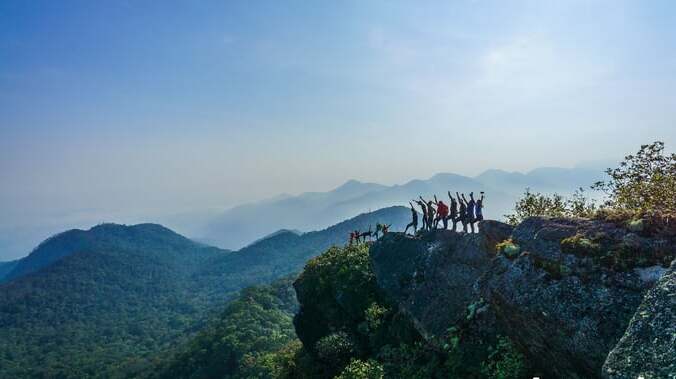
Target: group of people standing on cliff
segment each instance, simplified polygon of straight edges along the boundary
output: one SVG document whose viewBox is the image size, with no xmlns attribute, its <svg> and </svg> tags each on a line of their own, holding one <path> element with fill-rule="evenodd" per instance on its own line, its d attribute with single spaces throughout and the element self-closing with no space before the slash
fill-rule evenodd
<svg viewBox="0 0 676 379">
<path fill-rule="evenodd" d="M 469 201 L 464 195 L 457 192 L 454 198 L 448 190 L 450 205 L 445 204 L 442 200 L 438 200 L 436 195 L 434 195 L 434 201 L 427 201 L 420 196 L 418 200 L 414 200 L 409 202 L 412 215 L 412 221 L 406 227 L 404 234 L 412 227 L 415 235 L 418 228 L 418 213 L 413 204 L 414 202 L 422 209 L 422 225 L 421 230 L 433 230 L 438 228 L 440 223 L 443 225 L 443 229 L 448 229 L 448 225 L 449 219 L 452 223 L 452 230 L 456 231 L 458 221 L 462 224 L 464 233 L 468 231 L 468 224 L 472 233 L 475 233 L 475 224 L 483 219 L 483 211 L 484 191 L 480 192 L 481 195 L 479 199 L 475 200 L 473 191 L 469 195 Z"/>
<path fill-rule="evenodd" d="M 440 223 L 444 229 L 448 229 L 449 220 L 452 224 L 452 231 L 457 231 L 457 224 L 461 222 L 464 232 L 468 232 L 468 225 L 471 233 L 475 233 L 475 223 L 483 220 L 483 213 L 484 191 L 480 192 L 480 197 L 475 200 L 473 191 L 469 193 L 469 201 L 464 194 L 455 193 L 455 197 L 448 191 L 450 202 L 448 205 L 434 195 L 434 200 L 427 201 L 420 196 L 418 200 L 409 201 L 412 220 L 405 228 L 404 234 L 412 227 L 414 235 L 418 233 L 419 215 L 413 203 L 418 205 L 422 211 L 422 226 L 419 231 L 427 231 L 439 229 Z M 391 225 L 377 224 L 374 233 L 369 225 L 369 231 L 363 232 L 357 230 L 350 232 L 349 244 L 370 240 L 374 236 L 376 240 L 381 236 L 387 234 Z"/>
</svg>

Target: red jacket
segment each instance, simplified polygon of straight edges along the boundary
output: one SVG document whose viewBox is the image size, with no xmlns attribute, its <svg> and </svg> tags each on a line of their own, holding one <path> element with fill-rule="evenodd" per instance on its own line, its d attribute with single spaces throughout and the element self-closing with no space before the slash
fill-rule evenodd
<svg viewBox="0 0 676 379">
<path fill-rule="evenodd" d="M 439 218 L 444 218 L 448 217 L 449 211 L 449 209 L 447 205 L 446 205 L 441 201 L 440 200 L 437 204 L 437 213 Z"/>
</svg>

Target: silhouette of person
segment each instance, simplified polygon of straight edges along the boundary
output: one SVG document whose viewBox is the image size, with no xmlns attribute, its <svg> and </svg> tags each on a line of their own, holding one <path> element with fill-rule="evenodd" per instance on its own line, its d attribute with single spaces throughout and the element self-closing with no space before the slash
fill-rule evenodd
<svg viewBox="0 0 676 379">
<path fill-rule="evenodd" d="M 448 219 L 449 209 L 447 205 L 442 202 L 444 201 L 438 201 L 437 204 L 437 216 L 435 220 L 435 228 L 436 228 L 440 220 L 442 222 L 444 230 L 445 229 L 447 229 L 448 225 Z"/>
<path fill-rule="evenodd" d="M 464 193 L 463 195 L 463 199 L 456 191 L 456 195 L 459 205 L 458 220 L 462 223 L 464 232 L 467 232 L 467 205 L 465 200 L 463 200 L 464 198 Z"/>
<path fill-rule="evenodd" d="M 471 230 L 471 234 L 475 232 L 474 227 L 474 223 L 476 222 L 475 215 L 476 201 L 475 201 L 473 196 L 473 192 L 470 192 L 469 197 L 470 197 L 470 201 L 468 202 L 465 198 L 463 193 L 463 198 L 467 204 L 467 222 L 469 225 Z"/>
<path fill-rule="evenodd" d="M 435 210 L 433 206 L 433 202 L 431 200 L 429 201 L 425 201 L 420 195 L 419 199 L 425 203 L 426 203 L 427 213 L 426 217 L 427 221 L 427 229 L 430 230 L 433 228 L 433 224 L 436 211 Z"/>
<path fill-rule="evenodd" d="M 415 202 L 421 207 L 423 216 L 422 221 L 423 219 L 423 224 L 421 230 L 423 230 L 427 228 L 427 209 L 424 201 L 414 200 L 414 202 Z"/>
<path fill-rule="evenodd" d="M 369 226 L 369 230 L 366 232 L 361 233 L 360 237 L 361 237 L 363 241 L 366 241 L 371 238 L 373 234 L 372 229 L 370 224 Z"/>
<path fill-rule="evenodd" d="M 474 220 L 475 222 L 479 222 L 483 220 L 483 216 L 482 212 L 483 206 L 484 196 L 484 192 L 482 191 L 480 192 L 481 196 L 476 202 L 475 211 L 475 216 Z"/>
<path fill-rule="evenodd" d="M 456 227 L 458 220 L 458 204 L 455 198 L 452 196 L 450 191 L 448 191 L 448 195 L 450 199 L 450 205 L 449 210 L 450 212 L 449 217 L 451 220 L 453 224 L 452 229 L 455 233 L 456 229 Z"/>
<path fill-rule="evenodd" d="M 413 205 L 411 202 L 409 202 L 410 206 L 412 221 L 406 227 L 404 233 L 406 234 L 409 228 L 413 226 L 414 236 L 417 232 L 418 218 L 418 214 Z"/>
</svg>

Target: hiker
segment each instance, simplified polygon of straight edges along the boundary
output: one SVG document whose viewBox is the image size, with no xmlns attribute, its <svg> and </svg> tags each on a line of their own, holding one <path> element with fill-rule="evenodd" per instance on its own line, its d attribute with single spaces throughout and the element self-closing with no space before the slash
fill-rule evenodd
<svg viewBox="0 0 676 379">
<path fill-rule="evenodd" d="M 355 235 L 354 231 L 351 231 L 349 235 L 349 245 L 352 245 L 354 243 Z"/>
<path fill-rule="evenodd" d="M 388 233 L 389 229 L 389 227 L 392 225 L 390 224 L 386 225 L 383 225 L 382 232 L 383 232 L 383 236 Z"/>
<path fill-rule="evenodd" d="M 448 191 L 448 195 L 450 199 L 450 214 L 448 218 L 452 221 L 452 229 L 455 233 L 456 230 L 456 226 L 458 221 L 458 204 L 455 198 L 452 196 L 450 191 Z"/>
<path fill-rule="evenodd" d="M 456 196 L 459 204 L 458 221 L 462 223 L 464 232 L 467 232 L 467 225 L 466 210 L 467 208 L 466 203 L 460 196 L 458 192 L 456 192 Z M 463 196 L 464 198 L 464 193 Z"/>
<path fill-rule="evenodd" d="M 467 205 L 466 214 L 466 221 L 469 225 L 471 230 L 471 234 L 475 232 L 474 227 L 475 217 L 475 213 L 476 201 L 475 201 L 473 196 L 473 192 L 470 192 L 469 197 L 470 195 L 470 201 L 467 201 L 463 193 L 462 196 L 465 201 Z"/>
<path fill-rule="evenodd" d="M 422 215 L 423 215 L 422 219 L 423 223 L 421 230 L 425 230 L 427 227 L 427 209 L 424 201 L 416 200 L 412 200 L 415 202 L 421 207 L 422 211 Z"/>
<path fill-rule="evenodd" d="M 375 239 L 378 240 L 380 231 L 382 230 L 382 224 L 378 223 L 376 224 L 375 235 Z"/>
<path fill-rule="evenodd" d="M 479 222 L 483 220 L 482 209 L 483 208 L 484 192 L 482 191 L 480 192 L 481 196 L 476 202 L 475 211 L 475 216 L 474 220 L 475 222 Z"/>
<path fill-rule="evenodd" d="M 449 209 L 447 205 L 442 202 L 444 201 L 438 201 L 437 204 L 437 216 L 435 220 L 435 229 L 436 229 L 439 221 L 442 221 L 444 230 L 445 229 L 447 229 L 448 225 L 448 219 Z M 436 195 L 435 198 L 436 200 Z"/>
<path fill-rule="evenodd" d="M 422 201 L 426 204 L 427 212 L 426 216 L 427 226 L 427 230 L 431 230 L 433 227 L 433 223 L 435 212 L 432 201 L 425 201 L 420 195 L 419 197 L 421 201 Z"/>
<path fill-rule="evenodd" d="M 362 238 L 365 242 L 373 236 L 371 225 L 369 225 L 369 230 L 360 234 L 360 238 Z"/>
<path fill-rule="evenodd" d="M 413 227 L 414 232 L 413 234 L 414 236 L 417 232 L 418 218 L 418 214 L 413 205 L 411 202 L 409 202 L 410 206 L 412 221 L 406 227 L 404 233 L 406 234 L 409 228 Z"/>
</svg>

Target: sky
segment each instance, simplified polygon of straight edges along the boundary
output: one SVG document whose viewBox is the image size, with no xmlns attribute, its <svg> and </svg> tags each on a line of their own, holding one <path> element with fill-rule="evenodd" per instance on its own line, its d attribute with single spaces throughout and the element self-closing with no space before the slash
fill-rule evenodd
<svg viewBox="0 0 676 379">
<path fill-rule="evenodd" d="M 519 172 L 542 166 L 569 166 L 616 160 L 655 140 L 665 141 L 669 150 L 676 142 L 676 3 L 670 1 L 349 1 L 36 1 L 0 1 L 0 251 L 3 237 L 39 225 L 50 230 L 100 220 L 125 222 L 169 215 L 220 209 L 280 194 L 330 190 L 349 179 L 392 184 L 445 172 L 475 175 L 490 167 Z"/>
</svg>

